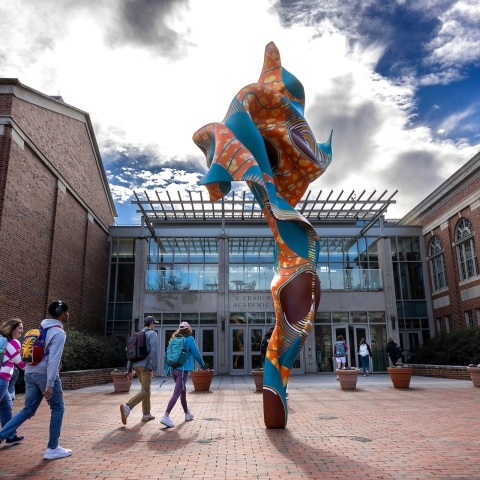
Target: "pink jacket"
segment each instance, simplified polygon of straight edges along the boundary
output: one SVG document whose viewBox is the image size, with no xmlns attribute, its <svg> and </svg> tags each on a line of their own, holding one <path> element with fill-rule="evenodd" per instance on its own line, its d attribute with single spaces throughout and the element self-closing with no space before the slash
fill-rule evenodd
<svg viewBox="0 0 480 480">
<path fill-rule="evenodd" d="M 18 339 L 10 339 L 8 342 L 4 353 L 3 362 L 0 369 L 0 378 L 5 380 L 10 381 L 15 365 L 24 370 L 27 364 L 21 360 L 21 353 L 20 355 L 21 345 Z"/>
</svg>

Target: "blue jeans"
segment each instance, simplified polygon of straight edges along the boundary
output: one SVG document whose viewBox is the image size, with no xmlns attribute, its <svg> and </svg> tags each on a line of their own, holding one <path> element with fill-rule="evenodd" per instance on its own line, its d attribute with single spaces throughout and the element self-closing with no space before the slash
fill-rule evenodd
<svg viewBox="0 0 480 480">
<path fill-rule="evenodd" d="M 43 398 L 43 394 L 46 390 L 47 374 L 26 373 L 25 377 L 26 391 L 24 408 L 17 413 L 0 431 L 0 441 L 10 437 L 15 433 L 16 429 L 35 414 Z M 59 376 L 56 377 L 52 391 L 52 395 L 49 403 L 51 411 L 50 430 L 48 448 L 53 449 L 57 448 L 60 435 L 64 411 L 65 411 L 62 388 Z"/>
<path fill-rule="evenodd" d="M 10 394 L 12 401 L 15 399 L 15 386 L 18 380 L 19 376 L 19 372 L 18 368 L 14 367 L 14 372 L 9 382 L 8 391 Z"/>
<path fill-rule="evenodd" d="M 361 361 L 364 374 L 368 372 L 369 372 L 369 357 L 368 355 L 366 356 L 360 356 Z"/>
<path fill-rule="evenodd" d="M 8 380 L 0 379 L 0 423 L 3 428 L 12 418 L 12 402 L 10 394 L 8 390 L 9 384 Z M 10 439 L 17 433 L 14 431 L 6 438 Z"/>
</svg>

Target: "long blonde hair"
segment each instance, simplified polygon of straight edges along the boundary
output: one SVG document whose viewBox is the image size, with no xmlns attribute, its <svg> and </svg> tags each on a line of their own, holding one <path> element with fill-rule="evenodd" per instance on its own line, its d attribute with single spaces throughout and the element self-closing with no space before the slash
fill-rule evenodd
<svg viewBox="0 0 480 480">
<path fill-rule="evenodd" d="M 184 336 L 192 336 L 193 332 L 191 329 L 192 328 L 179 328 L 173 333 L 171 338 L 170 338 L 169 342 L 174 338 L 179 335 Z"/>
</svg>

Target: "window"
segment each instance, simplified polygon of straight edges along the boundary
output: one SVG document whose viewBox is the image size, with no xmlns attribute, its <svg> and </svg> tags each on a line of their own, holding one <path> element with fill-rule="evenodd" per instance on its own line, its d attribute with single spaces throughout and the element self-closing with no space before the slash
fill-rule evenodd
<svg viewBox="0 0 480 480">
<path fill-rule="evenodd" d="M 446 332 L 449 333 L 452 331 L 452 326 L 451 315 L 447 315 L 445 318 L 445 324 Z"/>
<path fill-rule="evenodd" d="M 443 246 L 438 236 L 433 236 L 430 242 L 429 249 L 429 259 L 432 278 L 432 284 L 434 292 L 447 286 L 445 272 L 444 256 L 443 251 Z"/>
<path fill-rule="evenodd" d="M 460 279 L 463 281 L 478 275 L 478 266 L 474 240 L 474 233 L 473 228 L 469 220 L 463 217 L 458 223 L 455 234 L 455 242 L 457 250 L 458 260 L 460 271 Z"/>
<path fill-rule="evenodd" d="M 471 310 L 469 311 L 465 311 L 465 314 L 466 324 L 468 328 L 473 327 L 473 315 Z"/>
<path fill-rule="evenodd" d="M 442 331 L 442 320 L 441 318 L 437 318 L 436 321 L 438 334 L 439 333 Z"/>
</svg>

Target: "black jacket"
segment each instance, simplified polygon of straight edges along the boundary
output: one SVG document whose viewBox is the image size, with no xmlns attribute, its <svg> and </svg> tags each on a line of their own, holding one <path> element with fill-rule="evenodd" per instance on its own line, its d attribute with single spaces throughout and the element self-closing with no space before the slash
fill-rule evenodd
<svg viewBox="0 0 480 480">
<path fill-rule="evenodd" d="M 397 344 L 393 341 L 389 342 L 388 342 L 386 347 L 386 351 L 390 357 L 395 358 L 396 358 L 396 353 L 395 348 L 396 350 Z"/>
</svg>

